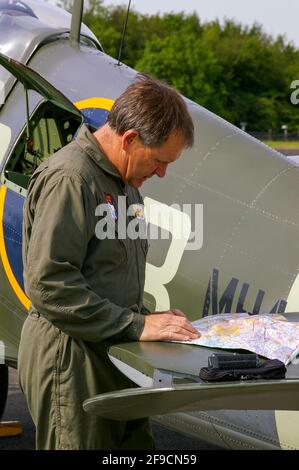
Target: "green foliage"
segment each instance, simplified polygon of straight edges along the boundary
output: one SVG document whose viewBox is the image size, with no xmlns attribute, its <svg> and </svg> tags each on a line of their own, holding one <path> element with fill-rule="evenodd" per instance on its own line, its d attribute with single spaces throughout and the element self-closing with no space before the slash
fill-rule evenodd
<svg viewBox="0 0 299 470">
<path fill-rule="evenodd" d="M 299 79 L 299 51 L 282 37 L 273 38 L 264 34 L 260 25 L 245 27 L 228 20 L 221 24 L 217 21 L 202 24 L 197 14 L 188 15 L 184 14 L 144 15 L 131 10 L 121 61 L 140 71 L 146 72 L 165 80 L 180 90 L 183 94 L 240 127 L 240 122 L 246 122 L 248 131 L 280 132 L 282 124 L 288 124 L 289 131 L 299 131 L 299 106 L 292 105 L 290 101 L 291 90 L 290 86 L 293 80 Z M 84 13 L 84 22 L 99 39 L 106 53 L 117 58 L 127 6 L 105 7 L 101 0 L 89 0 Z M 60 0 L 60 4 L 69 9 L 71 0 Z"/>
<path fill-rule="evenodd" d="M 221 82 L 222 68 L 213 52 L 205 48 L 202 38 L 192 33 L 181 37 L 178 35 L 168 36 L 163 39 L 155 38 L 147 42 L 142 59 L 135 64 L 137 69 L 154 75 L 166 81 L 174 86 L 181 91 L 184 95 L 206 107 L 214 110 L 218 114 L 223 114 L 225 111 L 222 106 L 226 92 Z"/>
</svg>

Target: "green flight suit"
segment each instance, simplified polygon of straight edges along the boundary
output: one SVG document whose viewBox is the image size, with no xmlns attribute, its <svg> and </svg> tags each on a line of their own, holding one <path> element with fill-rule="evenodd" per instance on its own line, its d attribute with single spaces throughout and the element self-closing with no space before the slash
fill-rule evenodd
<svg viewBox="0 0 299 470">
<path fill-rule="evenodd" d="M 33 303 L 22 331 L 18 360 L 20 384 L 26 396 L 29 408 L 37 430 L 36 445 L 38 449 L 146 449 L 154 447 L 148 420 L 121 422 L 112 421 L 92 416 L 84 412 L 82 404 L 85 399 L 101 393 L 134 386 L 110 361 L 107 355 L 107 349 L 114 341 L 138 340 L 143 329 L 146 310 L 142 303 L 147 245 L 146 239 L 118 239 L 117 234 L 120 229 L 115 222 L 118 206 L 118 196 L 126 196 L 127 204 L 143 203 L 138 190 L 124 184 L 118 172 L 102 152 L 87 126 L 80 127 L 76 140 L 53 155 L 36 170 L 30 182 L 24 208 L 23 233 L 23 254 L 25 291 Z M 115 230 L 115 239 L 99 239 L 95 233 L 96 225 L 100 218 L 96 216 L 96 206 L 107 202 L 112 215 L 108 220 L 109 227 Z M 126 224 L 135 218 L 127 216 Z"/>
</svg>

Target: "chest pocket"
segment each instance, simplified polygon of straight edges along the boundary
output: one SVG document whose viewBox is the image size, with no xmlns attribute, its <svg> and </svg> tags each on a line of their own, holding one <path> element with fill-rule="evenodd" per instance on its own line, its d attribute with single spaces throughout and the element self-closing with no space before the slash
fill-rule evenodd
<svg viewBox="0 0 299 470">
<path fill-rule="evenodd" d="M 121 252 L 122 258 L 121 257 L 122 262 L 127 262 L 130 253 L 129 252 L 130 250 L 127 238 L 122 238 L 122 234 L 120 233 L 118 228 L 116 224 L 115 231 L 115 242 L 117 245 L 120 252 Z"/>
<path fill-rule="evenodd" d="M 97 245 L 99 248 L 101 255 L 101 259 L 102 263 L 106 263 L 109 265 L 113 265 L 115 269 L 121 264 L 127 262 L 129 253 L 128 240 L 123 238 L 123 230 L 120 230 L 116 221 L 109 217 L 104 217 L 97 222 L 95 230 L 95 234 L 97 239 Z M 100 244 L 98 243 L 100 240 Z"/>
<path fill-rule="evenodd" d="M 117 222 L 113 223 L 108 219 L 107 223 L 107 227 L 109 231 L 109 236 L 112 235 L 111 241 L 108 236 L 107 242 L 111 242 L 112 249 L 113 251 L 113 255 L 117 262 L 125 263 L 128 261 L 129 253 L 130 249 L 126 234 L 123 229 L 118 226 Z"/>
<path fill-rule="evenodd" d="M 142 239 L 141 242 L 141 247 L 145 257 L 145 259 L 148 253 L 149 245 L 149 244 L 147 239 Z"/>
</svg>

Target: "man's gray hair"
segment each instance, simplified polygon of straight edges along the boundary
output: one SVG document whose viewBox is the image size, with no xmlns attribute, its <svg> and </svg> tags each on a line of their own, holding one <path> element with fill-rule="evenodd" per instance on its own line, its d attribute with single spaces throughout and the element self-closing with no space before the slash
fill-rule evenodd
<svg viewBox="0 0 299 470">
<path fill-rule="evenodd" d="M 123 135 L 127 130 L 131 129 L 137 131 L 143 144 L 149 147 L 158 147 L 167 141 L 172 132 L 176 132 L 182 134 L 184 138 L 186 147 L 192 147 L 194 139 L 194 128 L 192 120 L 184 100 L 177 90 L 167 84 L 148 75 L 144 74 L 138 74 L 135 81 L 117 98 L 113 106 L 107 119 L 108 125 L 120 135 Z"/>
</svg>

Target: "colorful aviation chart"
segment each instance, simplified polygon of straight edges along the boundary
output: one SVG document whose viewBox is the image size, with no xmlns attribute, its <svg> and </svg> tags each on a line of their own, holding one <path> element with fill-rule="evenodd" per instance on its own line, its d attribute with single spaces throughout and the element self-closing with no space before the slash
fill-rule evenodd
<svg viewBox="0 0 299 470">
<path fill-rule="evenodd" d="M 233 349 L 243 349 L 254 352 L 269 359 L 279 359 L 286 365 L 292 361 L 299 352 L 299 323 L 289 322 L 281 315 L 270 314 L 250 315 L 244 313 L 239 314 L 222 314 L 203 318 L 192 323 L 201 333 L 201 337 L 197 340 L 185 342 L 185 343 L 216 348 Z"/>
</svg>

